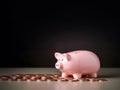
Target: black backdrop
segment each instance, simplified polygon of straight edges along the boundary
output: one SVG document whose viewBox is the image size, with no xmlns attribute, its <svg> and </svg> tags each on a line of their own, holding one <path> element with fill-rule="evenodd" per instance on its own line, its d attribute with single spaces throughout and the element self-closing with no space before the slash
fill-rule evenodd
<svg viewBox="0 0 120 90">
<path fill-rule="evenodd" d="M 12 32 L 10 33 L 11 51 L 11 60 L 5 60 L 4 63 L 0 63 L 1 68 L 2 67 L 54 67 L 56 60 L 54 57 L 54 52 L 58 51 L 59 52 L 64 52 L 76 50 L 90 50 L 96 53 L 99 57 L 101 62 L 101 66 L 104 67 L 120 67 L 120 61 L 119 63 L 120 57 L 119 53 L 120 49 L 119 45 L 120 47 L 119 41 L 120 43 L 119 34 L 120 34 L 119 27 L 120 16 L 119 15 L 119 6 L 115 4 L 114 5 L 108 4 L 76 4 L 54 3 L 46 3 L 31 1 L 11 1 L 9 2 L 8 3 L 8 29 Z"/>
</svg>

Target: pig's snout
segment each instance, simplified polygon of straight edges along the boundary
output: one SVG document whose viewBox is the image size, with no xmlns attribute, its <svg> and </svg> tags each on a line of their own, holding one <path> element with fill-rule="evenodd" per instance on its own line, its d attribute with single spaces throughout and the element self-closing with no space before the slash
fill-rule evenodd
<svg viewBox="0 0 120 90">
<path fill-rule="evenodd" d="M 61 63 L 57 62 L 55 65 L 56 69 L 61 69 L 62 65 L 61 67 Z"/>
</svg>

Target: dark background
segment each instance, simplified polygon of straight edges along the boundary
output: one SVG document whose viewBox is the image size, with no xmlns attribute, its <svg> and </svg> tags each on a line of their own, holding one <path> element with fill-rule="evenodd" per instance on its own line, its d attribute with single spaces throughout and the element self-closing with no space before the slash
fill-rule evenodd
<svg viewBox="0 0 120 90">
<path fill-rule="evenodd" d="M 103 67 L 120 67 L 120 52 L 119 54 L 120 48 L 120 43 L 119 45 L 120 39 L 119 40 L 120 36 L 120 26 L 119 28 L 120 22 L 119 5 L 111 3 L 111 4 L 106 3 L 102 4 L 98 3 L 86 4 L 73 4 L 50 2 L 52 3 L 48 2 L 42 3 L 44 2 L 28 1 L 12 1 L 8 2 L 8 28 L 10 31 L 10 39 L 11 53 L 10 60 L 4 60 L 3 63 L 0 63 L 0 67 L 54 67 L 56 60 L 54 57 L 54 52 L 58 51 L 59 52 L 64 52 L 76 50 L 90 50 L 94 52 L 99 56 L 102 68 Z"/>
</svg>

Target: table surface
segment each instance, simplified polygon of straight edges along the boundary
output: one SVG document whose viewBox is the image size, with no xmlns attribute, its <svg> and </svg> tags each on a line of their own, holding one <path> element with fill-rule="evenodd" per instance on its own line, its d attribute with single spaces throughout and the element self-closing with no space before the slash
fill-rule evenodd
<svg viewBox="0 0 120 90">
<path fill-rule="evenodd" d="M 80 82 L 82 83 L 78 82 L 59 82 L 55 81 L 47 82 L 44 81 L 38 82 L 33 81 L 29 82 L 22 81 L 20 82 L 10 81 L 12 82 L 6 81 L 0 81 L 0 90 L 120 90 L 120 68 L 101 68 L 99 72 L 98 73 L 98 78 L 103 78 L 108 80 L 109 81 L 101 82 L 102 83 L 96 82 Z M 54 68 L 0 68 L 0 75 L 4 75 L 19 74 L 42 74 L 40 73 L 45 74 L 59 74 L 60 72 Z"/>
</svg>

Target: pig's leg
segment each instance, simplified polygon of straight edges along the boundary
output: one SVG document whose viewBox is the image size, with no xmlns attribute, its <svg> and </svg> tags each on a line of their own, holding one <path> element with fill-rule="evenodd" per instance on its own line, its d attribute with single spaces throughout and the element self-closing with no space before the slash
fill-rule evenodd
<svg viewBox="0 0 120 90">
<path fill-rule="evenodd" d="M 65 78 L 68 76 L 66 73 L 62 73 L 62 77 Z"/>
<path fill-rule="evenodd" d="M 76 79 L 78 79 L 82 77 L 82 74 L 73 74 L 73 78 Z"/>
<path fill-rule="evenodd" d="M 97 73 L 94 73 L 90 74 L 90 77 L 96 78 L 97 77 Z"/>
</svg>

